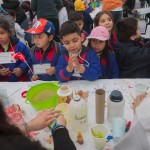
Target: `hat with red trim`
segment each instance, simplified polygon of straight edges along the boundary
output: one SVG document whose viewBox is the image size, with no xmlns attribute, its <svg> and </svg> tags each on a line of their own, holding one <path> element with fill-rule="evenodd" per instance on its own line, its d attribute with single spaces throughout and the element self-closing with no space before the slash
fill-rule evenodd
<svg viewBox="0 0 150 150">
<path fill-rule="evenodd" d="M 26 33 L 35 34 L 39 34 L 43 32 L 45 32 L 50 35 L 55 35 L 55 27 L 53 23 L 45 19 L 41 18 L 37 20 L 32 27 L 31 29 L 30 27 L 30 29 L 26 31 Z"/>
</svg>

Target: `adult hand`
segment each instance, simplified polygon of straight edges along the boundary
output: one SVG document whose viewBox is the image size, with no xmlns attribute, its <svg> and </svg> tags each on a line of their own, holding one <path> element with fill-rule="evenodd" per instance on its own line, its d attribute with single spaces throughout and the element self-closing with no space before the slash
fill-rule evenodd
<svg viewBox="0 0 150 150">
<path fill-rule="evenodd" d="M 148 94 L 146 92 L 142 94 L 138 96 L 137 96 L 132 104 L 134 113 L 135 113 L 136 108 L 139 106 L 146 96 Z"/>
<path fill-rule="evenodd" d="M 18 77 L 22 75 L 23 73 L 23 71 L 19 68 L 14 68 L 13 73 Z"/>
<path fill-rule="evenodd" d="M 60 114 L 60 112 L 53 109 L 49 110 L 44 110 L 38 113 L 36 117 L 29 122 L 28 121 L 28 125 L 31 131 L 35 131 L 43 129 L 48 126 L 54 121 L 56 120 L 56 119 Z"/>
<path fill-rule="evenodd" d="M 63 115 L 61 114 L 57 117 L 56 121 L 58 121 L 56 122 L 64 126 L 66 126 L 66 121 Z"/>
<path fill-rule="evenodd" d="M 51 67 L 47 69 L 46 70 L 47 74 L 52 75 L 54 75 L 56 71 L 55 68 L 56 67 Z"/>
</svg>

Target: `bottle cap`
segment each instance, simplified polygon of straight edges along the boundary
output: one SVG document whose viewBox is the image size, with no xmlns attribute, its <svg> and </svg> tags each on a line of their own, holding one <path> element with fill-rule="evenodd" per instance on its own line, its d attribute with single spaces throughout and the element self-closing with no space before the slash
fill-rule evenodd
<svg viewBox="0 0 150 150">
<path fill-rule="evenodd" d="M 115 102 L 119 102 L 123 100 L 123 96 L 121 92 L 117 90 L 113 90 L 115 91 L 112 91 L 109 97 L 111 101 Z"/>
<path fill-rule="evenodd" d="M 63 94 L 65 94 L 70 92 L 70 87 L 66 85 L 62 85 L 59 90 L 61 90 L 59 91 Z"/>
</svg>

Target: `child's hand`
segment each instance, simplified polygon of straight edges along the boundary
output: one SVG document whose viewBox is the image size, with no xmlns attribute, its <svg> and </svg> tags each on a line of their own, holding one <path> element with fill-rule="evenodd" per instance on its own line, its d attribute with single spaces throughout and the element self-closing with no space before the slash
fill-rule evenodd
<svg viewBox="0 0 150 150">
<path fill-rule="evenodd" d="M 72 55 L 71 58 L 72 63 L 75 69 L 76 68 L 77 69 L 79 73 L 84 73 L 85 71 L 85 67 L 81 64 L 80 64 L 76 55 Z"/>
<path fill-rule="evenodd" d="M 74 69 L 74 67 L 72 61 L 72 57 L 73 56 L 69 55 L 69 59 L 67 68 L 66 68 L 68 72 L 72 72 Z"/>
<path fill-rule="evenodd" d="M 23 73 L 23 71 L 19 68 L 14 68 L 13 73 L 18 77 L 22 75 Z"/>
<path fill-rule="evenodd" d="M 7 76 L 11 74 L 11 71 L 7 68 L 4 68 L 0 69 L 0 75 L 3 76 Z"/>
<path fill-rule="evenodd" d="M 78 69 L 80 65 L 80 64 L 76 55 L 72 54 L 74 55 L 71 55 L 71 59 L 72 65 L 75 67 L 73 68 L 77 68 Z"/>
<path fill-rule="evenodd" d="M 47 74 L 52 75 L 54 75 L 56 71 L 55 68 L 56 67 L 51 67 L 47 69 L 46 70 Z"/>
<path fill-rule="evenodd" d="M 32 77 L 32 80 L 35 81 L 39 79 L 39 76 L 34 74 Z"/>
</svg>

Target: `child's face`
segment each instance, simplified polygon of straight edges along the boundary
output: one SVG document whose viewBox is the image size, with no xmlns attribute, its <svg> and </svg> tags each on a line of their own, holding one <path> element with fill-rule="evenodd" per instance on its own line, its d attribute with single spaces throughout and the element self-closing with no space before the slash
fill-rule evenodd
<svg viewBox="0 0 150 150">
<path fill-rule="evenodd" d="M 81 34 L 81 36 L 76 33 L 73 33 L 66 35 L 62 37 L 61 41 L 68 52 L 71 53 L 75 54 L 79 52 L 80 51 L 83 39 L 83 34 Z"/>
<path fill-rule="evenodd" d="M 111 18 L 108 14 L 103 14 L 99 19 L 99 26 L 102 26 L 108 29 L 109 31 L 110 33 L 113 27 L 113 22 Z"/>
<path fill-rule="evenodd" d="M 0 43 L 1 45 L 5 45 L 9 43 L 10 37 L 10 33 L 9 32 L 4 30 L 4 29 L 0 27 Z"/>
<path fill-rule="evenodd" d="M 45 33 L 40 33 L 42 34 L 34 35 L 33 36 L 33 40 L 36 46 L 43 49 L 44 50 L 46 50 L 48 47 L 50 43 L 51 40 L 52 42 L 53 36 L 51 35 L 49 36 Z"/>
<path fill-rule="evenodd" d="M 81 31 L 82 31 L 84 24 L 85 23 L 81 20 L 76 21 L 74 22 L 79 26 L 80 30 Z"/>
<path fill-rule="evenodd" d="M 101 41 L 96 39 L 91 39 L 91 48 L 97 53 L 98 53 L 104 50 L 106 43 L 105 41 Z"/>
</svg>

